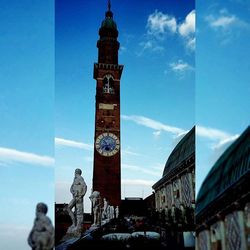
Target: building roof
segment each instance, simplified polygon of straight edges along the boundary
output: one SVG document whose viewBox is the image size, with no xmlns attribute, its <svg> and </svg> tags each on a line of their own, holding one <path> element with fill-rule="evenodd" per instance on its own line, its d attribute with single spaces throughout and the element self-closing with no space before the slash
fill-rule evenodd
<svg viewBox="0 0 250 250">
<path fill-rule="evenodd" d="M 163 173 L 163 177 L 169 174 L 173 171 L 174 171 L 176 167 L 177 167 L 191 155 L 195 152 L 195 125 L 182 139 L 176 146 L 172 152 L 171 153 L 165 165 L 165 167 Z"/>
<path fill-rule="evenodd" d="M 196 205 L 196 215 L 200 216 L 199 215 L 203 213 L 203 211 L 207 210 L 209 206 L 215 202 L 226 193 L 228 189 L 236 184 L 245 176 L 250 173 L 250 125 L 235 142 L 230 145 L 227 149 L 221 156 L 214 165 L 208 174 L 204 181 L 198 194 Z"/>
<path fill-rule="evenodd" d="M 114 20 L 112 20 L 114 19 L 110 17 L 106 17 L 102 22 L 101 27 L 104 28 L 114 29 L 117 30 L 117 26 Z"/>
</svg>

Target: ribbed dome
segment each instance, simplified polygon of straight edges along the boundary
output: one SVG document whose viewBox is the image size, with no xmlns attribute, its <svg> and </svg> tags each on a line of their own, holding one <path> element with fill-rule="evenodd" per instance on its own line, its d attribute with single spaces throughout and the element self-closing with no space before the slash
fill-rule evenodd
<svg viewBox="0 0 250 250">
<path fill-rule="evenodd" d="M 113 29 L 117 30 L 117 26 L 114 20 L 112 20 L 114 19 L 110 17 L 106 17 L 105 20 L 102 21 L 101 28 L 106 28 Z"/>
<path fill-rule="evenodd" d="M 198 194 L 196 206 L 196 215 L 200 214 L 207 209 L 212 203 L 214 204 L 221 197 L 226 193 L 229 188 L 235 186 L 241 179 L 250 174 L 250 125 L 237 140 L 227 149 L 217 161 L 212 168 L 205 179 Z"/>
<path fill-rule="evenodd" d="M 173 171 L 184 161 L 190 157 L 195 151 L 195 127 L 193 127 L 182 139 L 177 145 L 172 152 L 169 157 L 165 165 L 163 176 L 165 176 L 169 174 Z"/>
<path fill-rule="evenodd" d="M 113 19 L 113 13 L 111 11 L 107 11 L 105 17 L 106 18 L 102 21 L 101 26 L 99 30 L 100 39 L 112 38 L 116 38 L 118 37 L 118 33 L 117 26 L 114 20 Z"/>
</svg>

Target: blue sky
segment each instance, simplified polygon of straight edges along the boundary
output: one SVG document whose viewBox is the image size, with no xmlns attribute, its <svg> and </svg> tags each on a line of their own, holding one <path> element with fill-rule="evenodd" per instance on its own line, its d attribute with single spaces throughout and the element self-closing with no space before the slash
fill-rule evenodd
<svg viewBox="0 0 250 250">
<path fill-rule="evenodd" d="M 111 0 L 114 19 L 118 25 L 120 48 L 119 63 L 125 65 L 121 81 L 121 115 L 122 183 L 122 197 L 134 196 L 145 197 L 152 193 L 151 187 L 162 175 L 165 163 L 170 153 L 185 132 L 197 123 L 196 186 L 198 190 L 208 171 L 225 148 L 237 138 L 249 124 L 250 88 L 249 61 L 250 49 L 247 43 L 250 37 L 250 4 L 245 0 L 211 1 L 197 2 L 195 12 L 194 1 L 144 1 L 143 7 L 140 2 Z M 0 247 L 7 250 L 28 249 L 26 239 L 33 223 L 35 206 L 40 200 L 49 204 L 49 217 L 53 219 L 54 192 L 56 195 L 56 201 L 68 203 L 71 198 L 69 190 L 72 181 L 75 168 L 81 168 L 88 187 L 88 192 L 85 197 L 85 211 L 90 212 L 90 202 L 88 198 L 90 193 L 93 163 L 95 84 L 93 77 L 93 65 L 97 60 L 97 50 L 98 30 L 107 8 L 106 0 L 84 1 L 56 1 L 56 18 L 54 23 L 54 5 L 52 0 L 1 1 L 1 34 L 0 81 L 1 85 L 0 104 L 1 121 L 0 162 L 1 187 L 0 192 L 1 208 L 0 229 Z M 194 32 L 195 16 L 197 12 L 196 36 Z M 55 159 L 55 172 L 53 167 Z"/>
<path fill-rule="evenodd" d="M 200 126 L 217 130 L 209 132 L 210 138 L 208 141 L 207 131 L 199 129 L 197 134 L 196 175 L 196 187 L 200 187 L 202 181 L 210 168 L 218 157 L 250 124 L 249 110 L 250 104 L 250 60 L 249 62 L 250 52 L 249 42 L 250 36 L 250 2 L 243 0 L 230 0 L 226 1 L 199 1 L 196 5 L 197 16 L 196 35 L 197 42 L 196 53 L 196 123 Z"/>
<path fill-rule="evenodd" d="M 1 88 L 0 101 L 1 126 L 0 133 L 0 174 L 1 178 L 0 187 L 0 248 L 5 250 L 24 249 L 29 249 L 27 242 L 28 234 L 32 227 L 35 216 L 35 208 L 37 203 L 41 201 L 46 203 L 49 207 L 48 215 L 53 220 L 54 190 L 54 66 L 54 9 L 52 1 L 35 1 L 27 0 L 21 1 L 14 0 L 10 1 L 1 1 L 0 15 L 1 19 L 1 33 L 0 46 L 1 50 L 0 65 L 0 84 Z"/>
</svg>

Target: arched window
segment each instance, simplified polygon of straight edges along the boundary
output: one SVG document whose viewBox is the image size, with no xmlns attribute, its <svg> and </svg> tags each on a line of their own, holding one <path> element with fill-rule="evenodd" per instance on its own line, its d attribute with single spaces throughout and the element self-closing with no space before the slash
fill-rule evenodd
<svg viewBox="0 0 250 250">
<path fill-rule="evenodd" d="M 113 94 L 115 93 L 114 90 L 114 80 L 112 76 L 112 75 L 109 74 L 105 76 L 103 80 L 103 93 Z"/>
</svg>

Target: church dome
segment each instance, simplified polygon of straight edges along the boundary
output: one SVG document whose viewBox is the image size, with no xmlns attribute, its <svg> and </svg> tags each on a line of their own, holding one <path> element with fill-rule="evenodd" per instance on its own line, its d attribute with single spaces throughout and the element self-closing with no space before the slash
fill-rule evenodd
<svg viewBox="0 0 250 250">
<path fill-rule="evenodd" d="M 118 36 L 118 32 L 116 23 L 113 19 L 113 15 L 112 10 L 111 12 L 110 9 L 106 12 L 105 17 L 106 18 L 102 21 L 101 26 L 99 30 L 99 33 L 100 37 L 104 38 L 105 37 L 113 37 L 117 38 Z"/>
<path fill-rule="evenodd" d="M 117 26 L 114 20 L 112 19 L 114 18 L 108 17 L 107 17 L 102 21 L 101 28 L 105 28 L 117 30 Z"/>
<path fill-rule="evenodd" d="M 164 171 L 163 173 L 163 177 L 173 173 L 177 168 L 195 152 L 195 127 L 193 127 L 182 139 L 176 146 L 172 152 L 171 153 L 165 165 Z"/>
<path fill-rule="evenodd" d="M 196 215 L 200 216 L 205 211 L 213 204 L 217 203 L 218 200 L 226 194 L 229 189 L 234 187 L 238 184 L 243 186 L 242 184 L 247 177 L 250 173 L 250 125 L 237 140 L 230 146 L 226 150 L 217 161 L 212 168 L 205 179 L 198 194 L 196 206 Z"/>
</svg>

